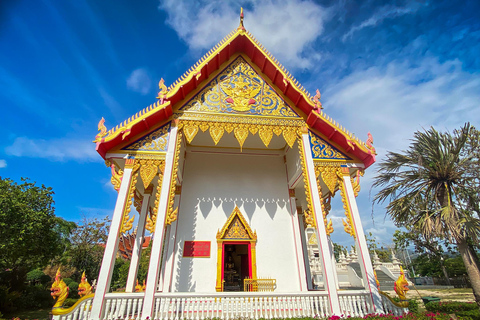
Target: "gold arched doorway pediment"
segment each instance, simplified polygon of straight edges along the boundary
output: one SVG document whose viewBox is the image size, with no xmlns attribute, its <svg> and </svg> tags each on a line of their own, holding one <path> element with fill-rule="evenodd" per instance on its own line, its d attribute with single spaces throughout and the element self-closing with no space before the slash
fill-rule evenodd
<svg viewBox="0 0 480 320">
<path fill-rule="evenodd" d="M 222 229 L 218 231 L 216 236 L 217 240 L 251 240 L 256 241 L 257 237 L 256 232 L 253 232 L 248 223 L 244 217 L 241 213 L 238 207 L 236 206 L 224 225 Z"/>
</svg>

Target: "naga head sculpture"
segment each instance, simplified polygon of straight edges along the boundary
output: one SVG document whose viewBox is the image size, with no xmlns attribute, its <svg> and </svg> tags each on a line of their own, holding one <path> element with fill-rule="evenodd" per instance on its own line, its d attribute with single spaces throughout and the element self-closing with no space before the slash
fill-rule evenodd
<svg viewBox="0 0 480 320">
<path fill-rule="evenodd" d="M 394 289 L 398 296 L 399 296 L 400 300 L 406 300 L 406 294 L 409 289 L 408 287 L 408 283 L 405 277 L 403 269 L 400 266 L 400 274 L 399 278 L 395 281 L 394 285 Z"/>
<path fill-rule="evenodd" d="M 69 291 L 69 289 L 65 282 L 61 279 L 60 268 L 57 271 L 54 283 L 52 284 L 51 291 L 51 296 L 55 299 L 57 300 L 53 308 L 58 308 L 62 307 L 64 302 L 68 295 Z"/>
<path fill-rule="evenodd" d="M 85 272 L 83 272 L 82 276 L 81 281 L 78 287 L 78 293 L 80 296 L 81 297 L 88 295 L 92 293 L 92 287 L 89 283 L 85 275 Z"/>
</svg>

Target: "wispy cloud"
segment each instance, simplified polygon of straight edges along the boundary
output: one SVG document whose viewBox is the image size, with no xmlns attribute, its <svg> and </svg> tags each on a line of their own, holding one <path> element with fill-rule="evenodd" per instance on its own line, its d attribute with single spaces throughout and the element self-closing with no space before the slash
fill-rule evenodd
<svg viewBox="0 0 480 320">
<path fill-rule="evenodd" d="M 379 155 L 382 150 L 397 150 L 405 148 L 409 143 L 414 131 L 434 126 L 440 130 L 457 128 L 467 121 L 479 122 L 480 116 L 480 79 L 479 74 L 474 74 L 464 71 L 460 62 L 456 60 L 441 62 L 434 58 L 423 58 L 413 65 L 403 62 L 393 61 L 384 68 L 372 67 L 365 70 L 357 70 L 335 84 L 326 89 L 326 113 L 335 113 L 342 124 L 354 132 L 361 138 L 365 139 L 368 131 L 372 132 Z"/>
<path fill-rule="evenodd" d="M 292 0 L 281 2 L 271 0 L 262 2 L 242 1 L 243 5 L 247 5 L 253 10 L 245 10 L 245 27 L 270 51 L 286 66 L 292 68 L 307 68 L 320 58 L 311 48 L 312 43 L 322 34 L 325 21 L 329 18 L 328 10 L 310 1 Z M 240 5 L 236 3 L 227 1 L 208 1 L 202 0 L 194 2 L 190 1 L 165 0 L 160 2 L 159 8 L 166 11 L 168 15 L 167 22 L 187 44 L 193 50 L 200 50 L 209 49 L 226 35 L 226 30 L 232 30 L 238 26 Z M 309 52 L 308 56 L 305 52 Z"/>
<path fill-rule="evenodd" d="M 0 168 L 5 168 L 7 167 L 7 163 L 6 160 L 2 159 L 0 159 Z"/>
<path fill-rule="evenodd" d="M 365 20 L 358 25 L 352 26 L 348 32 L 342 36 L 342 41 L 346 41 L 349 38 L 356 32 L 367 27 L 375 26 L 382 22 L 386 19 L 391 19 L 403 15 L 414 12 L 418 9 L 418 6 L 404 7 L 398 7 L 390 5 L 387 5 L 380 8 L 369 18 Z"/>
<path fill-rule="evenodd" d="M 150 91 L 152 82 L 150 77 L 146 69 L 142 68 L 138 68 L 138 69 L 133 70 L 129 77 L 127 79 L 126 83 L 128 88 L 133 91 L 141 94 L 144 95 L 148 94 Z"/>
<path fill-rule="evenodd" d="M 81 162 L 99 161 L 101 159 L 95 150 L 95 146 L 90 140 L 72 139 L 66 138 L 46 140 L 42 139 L 32 139 L 25 137 L 18 137 L 14 140 L 13 144 L 5 148 L 5 154 L 13 156 L 20 157 L 41 158 L 48 159 L 52 161 L 62 161 L 73 160 Z"/>
<path fill-rule="evenodd" d="M 359 68 L 341 80 L 326 88 L 324 104 L 326 112 L 364 141 L 368 130 L 372 132 L 377 153 L 377 164 L 384 157 L 387 151 L 406 150 L 415 131 L 433 126 L 440 130 L 454 130 L 469 121 L 478 127 L 480 123 L 480 74 L 466 72 L 458 60 L 440 62 L 437 58 L 427 57 L 414 62 L 392 61 L 385 67 L 372 67 L 365 70 Z M 375 205 L 373 213 L 369 193 L 373 197 L 377 190 L 370 190 L 373 178 L 376 174 L 376 165 L 372 165 L 361 180 L 363 198 L 357 201 L 365 230 L 374 233 L 380 243 L 390 243 L 392 235 L 396 227 L 389 219 L 385 219 L 384 205 Z M 341 224 L 334 218 L 334 227 L 341 228 Z M 369 218 L 373 214 L 374 222 Z M 334 213 L 333 217 L 341 217 Z"/>
</svg>

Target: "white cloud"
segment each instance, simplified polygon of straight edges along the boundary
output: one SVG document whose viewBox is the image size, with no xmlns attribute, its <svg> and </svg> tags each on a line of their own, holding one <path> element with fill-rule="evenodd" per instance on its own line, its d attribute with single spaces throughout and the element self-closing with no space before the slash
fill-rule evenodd
<svg viewBox="0 0 480 320">
<path fill-rule="evenodd" d="M 46 140 L 42 139 L 30 139 L 26 137 L 18 137 L 14 140 L 13 144 L 5 148 L 5 153 L 12 156 L 36 158 L 43 158 L 55 161 L 77 160 L 78 161 L 94 161 L 102 159 L 95 150 L 95 146 L 90 140 L 72 139 L 66 138 Z"/>
<path fill-rule="evenodd" d="M 2 159 L 0 159 L 0 168 L 5 168 L 7 167 L 7 163 L 6 160 Z"/>
<path fill-rule="evenodd" d="M 126 82 L 128 88 L 133 91 L 145 95 L 149 93 L 151 88 L 152 82 L 148 73 L 146 69 L 142 68 L 138 68 L 138 69 L 133 70 Z"/>
<path fill-rule="evenodd" d="M 306 68 L 312 66 L 315 61 L 319 59 L 319 55 L 314 53 L 309 46 L 323 33 L 323 26 L 329 15 L 326 9 L 310 1 L 290 0 L 281 2 L 271 0 L 262 2 L 248 1 L 241 2 L 250 6 L 254 11 L 244 9 L 245 16 L 244 25 L 280 62 L 290 68 Z M 166 11 L 168 15 L 167 22 L 187 44 L 193 50 L 199 50 L 210 49 L 239 24 L 239 15 L 240 5 L 234 2 L 226 1 L 208 1 L 202 0 L 194 2 L 190 1 L 165 0 L 161 2 L 159 8 Z"/>
<path fill-rule="evenodd" d="M 347 33 L 342 36 L 342 41 L 346 41 L 348 38 L 352 37 L 353 33 L 354 33 L 366 27 L 375 26 L 379 23 L 386 19 L 393 18 L 410 13 L 416 11 L 418 7 L 404 7 L 404 8 L 388 5 L 378 9 L 369 19 L 365 20 L 357 26 L 353 26 Z"/>
<path fill-rule="evenodd" d="M 461 126 L 468 121 L 477 127 L 480 123 L 480 74 L 473 74 L 463 70 L 460 62 L 456 60 L 441 62 L 432 58 L 423 58 L 412 64 L 397 61 L 393 61 L 384 68 L 374 67 L 364 70 L 356 70 L 344 78 L 326 88 L 324 98 L 325 112 L 365 141 L 369 130 L 372 134 L 377 153 L 377 162 L 381 161 L 387 151 L 396 151 L 405 150 L 410 143 L 414 132 L 432 126 L 439 130 L 452 130 Z M 377 170 L 375 164 L 366 171 L 361 181 L 362 190 L 357 202 L 365 231 L 372 232 L 380 243 L 389 244 L 396 228 L 389 218 L 385 219 L 385 205 L 375 205 L 372 216 L 371 198 L 376 194 L 376 190 L 369 191 Z M 334 220 L 337 230 L 341 230 L 341 225 Z M 370 219 L 374 217 L 375 223 Z"/>
<path fill-rule="evenodd" d="M 478 74 L 473 74 L 463 71 L 460 62 L 456 60 L 441 62 L 432 58 L 425 58 L 413 66 L 394 61 L 383 69 L 373 67 L 366 70 L 357 70 L 337 83 L 326 88 L 325 101 L 326 112 L 330 114 L 335 113 L 338 117 L 334 116 L 339 122 L 365 141 L 367 132 L 371 131 L 379 157 L 383 156 L 386 150 L 400 150 L 407 147 L 415 131 L 433 126 L 440 130 L 451 130 L 458 128 L 466 122 L 470 121 L 477 125 L 480 118 L 480 78 Z"/>
</svg>

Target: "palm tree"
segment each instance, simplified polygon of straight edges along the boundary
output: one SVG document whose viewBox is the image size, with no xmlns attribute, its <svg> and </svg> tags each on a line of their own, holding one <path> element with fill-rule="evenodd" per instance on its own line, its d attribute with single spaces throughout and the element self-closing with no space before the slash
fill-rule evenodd
<svg viewBox="0 0 480 320">
<path fill-rule="evenodd" d="M 426 239 L 438 238 L 446 238 L 455 243 L 465 265 L 472 287 L 476 302 L 480 307 L 480 273 L 475 254 L 470 243 L 477 243 L 480 238 L 480 225 L 478 205 L 479 197 L 478 191 L 480 166 L 478 158 L 478 148 L 472 147 L 472 143 L 477 143 L 480 132 L 468 123 L 459 130 L 444 133 L 438 132 L 433 128 L 420 132 L 416 132 L 408 149 L 399 153 L 393 152 L 388 152 L 385 160 L 379 163 L 379 171 L 372 186 L 383 188 L 375 195 L 374 202 L 379 203 L 390 201 L 386 208 L 388 213 L 397 226 L 406 226 L 423 234 Z"/>
</svg>

